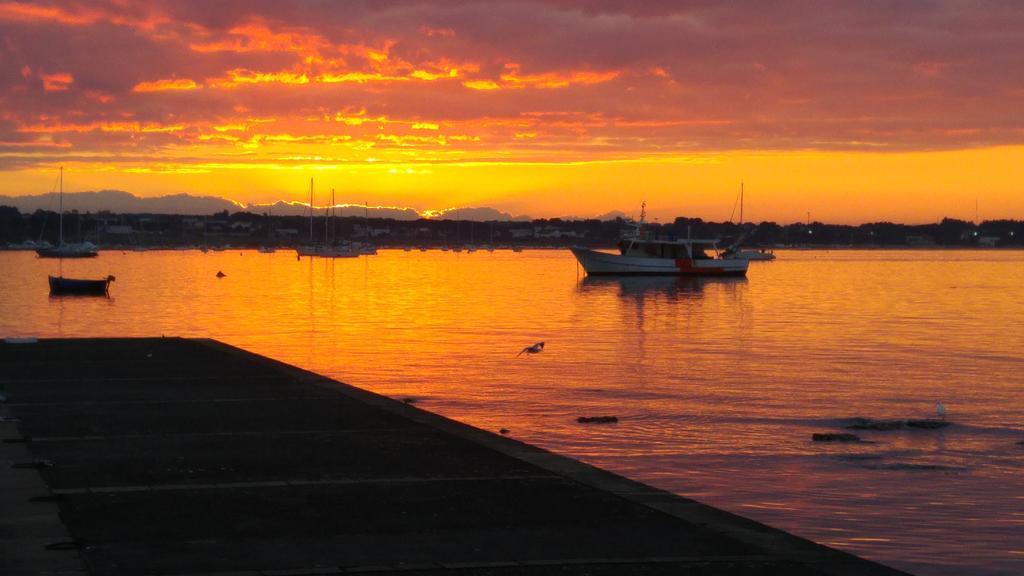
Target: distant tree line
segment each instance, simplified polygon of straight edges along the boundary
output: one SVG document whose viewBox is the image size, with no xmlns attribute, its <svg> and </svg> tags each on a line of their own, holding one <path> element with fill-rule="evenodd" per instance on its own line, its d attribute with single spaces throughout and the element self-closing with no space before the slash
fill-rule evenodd
<svg viewBox="0 0 1024 576">
<path fill-rule="evenodd" d="M 820 222 L 783 224 L 772 222 L 751 223 L 711 222 L 696 218 L 679 217 L 670 223 L 649 223 L 644 230 L 660 236 L 714 238 L 730 243 L 739 240 L 745 245 L 780 246 L 1021 246 L 1024 239 L 1024 220 L 990 220 L 978 223 L 948 218 L 933 224 L 912 225 L 884 222 L 850 225 L 829 224 Z M 330 219 L 318 215 L 313 221 L 312 236 L 317 243 L 326 239 L 371 239 L 379 245 L 531 244 L 613 246 L 630 225 L 625 220 L 581 220 L 539 219 L 524 221 L 395 220 L 382 218 L 349 217 Z M 94 213 L 66 212 L 63 219 L 65 241 L 89 241 L 102 245 L 148 245 L 229 244 L 239 246 L 255 246 L 263 244 L 291 245 L 310 241 L 310 220 L 302 216 L 272 216 L 247 212 L 230 213 L 226 211 L 206 216 L 151 214 L 115 214 L 103 211 Z M 24 214 L 14 207 L 0 206 L 0 244 L 17 244 L 27 241 L 57 243 L 58 213 L 40 210 Z"/>
</svg>

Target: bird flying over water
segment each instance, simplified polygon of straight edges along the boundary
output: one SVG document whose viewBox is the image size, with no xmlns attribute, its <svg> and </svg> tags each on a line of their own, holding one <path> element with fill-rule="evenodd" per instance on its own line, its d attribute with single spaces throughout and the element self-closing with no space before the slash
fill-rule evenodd
<svg viewBox="0 0 1024 576">
<path fill-rule="evenodd" d="M 534 354 L 542 352 L 545 346 L 545 342 L 538 342 L 531 346 L 528 346 L 521 350 L 516 356 L 517 358 L 524 353 L 530 354 Z"/>
</svg>

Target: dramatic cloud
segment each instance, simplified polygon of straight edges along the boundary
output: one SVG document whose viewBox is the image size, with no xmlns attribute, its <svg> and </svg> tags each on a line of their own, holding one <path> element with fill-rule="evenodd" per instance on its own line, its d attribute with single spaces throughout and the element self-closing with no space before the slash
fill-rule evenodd
<svg viewBox="0 0 1024 576">
<path fill-rule="evenodd" d="M 58 2 L 0 1 L 0 171 L 45 170 L 62 161 L 84 171 L 213 172 L 259 166 L 270 169 L 377 164 L 565 163 L 669 158 L 698 153 L 806 151 L 931 151 L 1018 145 L 1024 140 L 1024 4 L 995 0 L 913 0 L 905 2 L 758 2 L 567 0 L 295 2 L 257 0 L 249 2 L 70 0 Z"/>
</svg>

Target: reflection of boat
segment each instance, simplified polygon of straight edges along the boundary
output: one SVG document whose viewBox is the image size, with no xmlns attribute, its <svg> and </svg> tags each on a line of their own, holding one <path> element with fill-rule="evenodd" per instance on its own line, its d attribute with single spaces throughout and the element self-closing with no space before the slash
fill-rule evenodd
<svg viewBox="0 0 1024 576">
<path fill-rule="evenodd" d="M 49 280 L 50 294 L 54 296 L 73 295 L 85 295 L 106 296 L 108 293 L 109 283 L 115 279 L 113 275 L 106 278 L 99 280 L 77 279 L 49 276 Z"/>
<path fill-rule="evenodd" d="M 744 276 L 748 268 L 748 260 L 722 258 L 718 253 L 717 240 L 650 236 L 642 232 L 645 212 L 642 208 L 641 216 L 632 235 L 619 242 L 619 254 L 603 252 L 577 247 L 571 249 L 573 253 L 588 275 L 635 275 Z"/>
<path fill-rule="evenodd" d="M 648 276 L 600 276 L 586 276 L 580 283 L 579 287 L 580 291 L 601 291 L 611 289 L 617 289 L 621 295 L 645 295 L 664 294 L 670 296 L 701 293 L 707 286 L 730 286 L 743 285 L 748 282 L 746 276 L 666 276 L 662 275 Z"/>
</svg>

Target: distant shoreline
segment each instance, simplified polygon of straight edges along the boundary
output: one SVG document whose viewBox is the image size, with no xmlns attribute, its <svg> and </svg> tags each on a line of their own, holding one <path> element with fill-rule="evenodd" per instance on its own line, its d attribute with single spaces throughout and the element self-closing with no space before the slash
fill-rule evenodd
<svg viewBox="0 0 1024 576">
<path fill-rule="evenodd" d="M 1024 246 L 920 246 L 892 245 L 888 246 L 828 245 L 808 245 L 806 246 L 761 246 L 757 248 L 789 252 L 866 251 L 958 251 L 987 252 L 1024 251 Z M 376 246 L 381 250 L 446 250 L 474 248 L 478 250 L 487 251 L 489 247 L 496 251 L 525 250 L 569 250 L 574 244 L 544 245 L 522 244 L 494 246 L 465 244 L 454 245 L 387 244 Z M 113 245 L 96 247 L 98 252 L 201 251 L 203 247 L 192 245 Z M 246 245 L 242 246 L 228 245 L 210 245 L 207 251 L 214 252 L 241 251 L 254 251 L 264 247 L 270 247 L 282 251 L 294 251 L 297 245 Z M 38 248 L 15 245 L 13 246 L 0 246 L 0 252 L 33 252 Z M 612 245 L 588 245 L 591 249 L 608 250 L 618 248 Z"/>
</svg>

